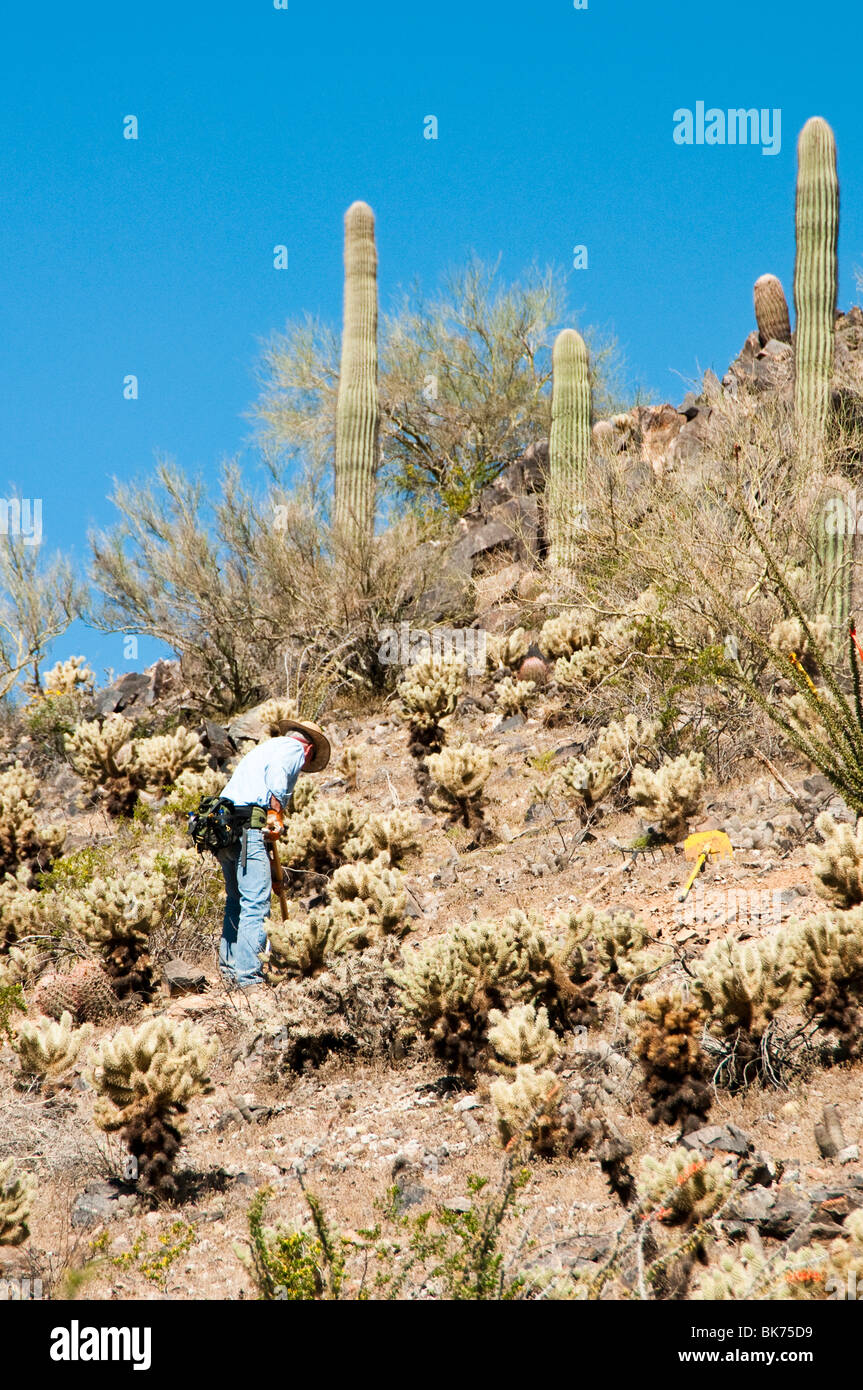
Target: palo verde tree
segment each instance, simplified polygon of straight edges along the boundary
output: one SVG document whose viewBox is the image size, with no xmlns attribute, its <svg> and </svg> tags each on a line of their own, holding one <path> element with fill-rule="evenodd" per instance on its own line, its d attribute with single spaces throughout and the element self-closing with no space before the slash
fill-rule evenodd
<svg viewBox="0 0 863 1390">
<path fill-rule="evenodd" d="M 381 325 L 379 386 L 381 481 L 392 495 L 408 499 L 422 515 L 462 514 L 476 494 L 532 442 L 548 434 L 550 416 L 551 349 L 557 327 L 566 315 L 565 286 L 560 272 L 534 268 L 509 284 L 502 279 L 499 268 L 476 259 L 444 275 L 438 293 L 428 297 L 417 285 L 403 294 Z M 339 376 L 339 335 L 319 321 L 308 317 L 272 337 L 260 365 L 261 394 L 253 410 L 262 446 L 275 463 L 300 458 L 318 463 L 333 455 Z M 601 414 L 617 405 L 615 345 L 590 333 L 594 409 Z"/>
</svg>

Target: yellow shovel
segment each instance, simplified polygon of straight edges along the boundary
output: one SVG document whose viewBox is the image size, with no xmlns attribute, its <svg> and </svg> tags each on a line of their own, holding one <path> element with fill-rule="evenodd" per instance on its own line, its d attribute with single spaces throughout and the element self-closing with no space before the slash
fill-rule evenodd
<svg viewBox="0 0 863 1390">
<path fill-rule="evenodd" d="M 692 834 L 684 841 L 684 852 L 687 859 L 695 859 L 695 866 L 686 884 L 677 896 L 677 901 L 682 902 L 686 899 L 696 879 L 710 857 L 721 859 L 734 856 L 729 836 L 724 832 L 714 830 Z"/>
</svg>

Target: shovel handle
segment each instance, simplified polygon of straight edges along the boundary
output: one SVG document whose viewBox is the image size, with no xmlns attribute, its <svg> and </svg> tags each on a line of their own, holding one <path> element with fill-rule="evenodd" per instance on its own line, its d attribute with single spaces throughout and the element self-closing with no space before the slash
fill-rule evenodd
<svg viewBox="0 0 863 1390">
<path fill-rule="evenodd" d="M 283 871 L 276 842 L 272 841 L 267 844 L 268 853 L 271 859 L 273 887 L 279 899 L 282 916 L 282 920 L 288 920 L 289 912 L 285 891 Z"/>
<path fill-rule="evenodd" d="M 699 855 L 694 868 L 686 884 L 677 897 L 677 902 L 683 902 L 688 895 L 698 875 L 701 871 L 708 857 L 708 852 L 704 851 Z"/>
</svg>

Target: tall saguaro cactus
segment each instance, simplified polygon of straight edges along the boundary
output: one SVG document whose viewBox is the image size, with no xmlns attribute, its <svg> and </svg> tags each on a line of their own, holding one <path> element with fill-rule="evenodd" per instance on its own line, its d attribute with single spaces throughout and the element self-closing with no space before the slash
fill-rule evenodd
<svg viewBox="0 0 863 1390">
<path fill-rule="evenodd" d="M 377 342 L 377 260 L 374 215 L 368 204 L 357 200 L 345 214 L 345 278 L 342 350 L 336 413 L 335 455 L 335 528 L 344 537 L 366 541 L 372 537 L 374 526 L 374 505 L 379 423 Z"/>
<path fill-rule="evenodd" d="M 796 251 L 794 281 L 794 297 L 796 312 L 795 351 L 795 411 L 801 448 L 813 460 L 822 450 L 827 426 L 834 344 L 834 322 L 837 294 L 837 251 L 839 216 L 839 192 L 834 135 L 828 123 L 818 116 L 807 121 L 798 139 L 798 167 L 796 197 Z"/>
<path fill-rule="evenodd" d="M 582 338 L 575 330 L 565 329 L 557 336 L 552 353 L 552 393 L 547 516 L 551 564 L 558 568 L 572 568 L 577 556 L 579 539 L 585 525 L 586 484 L 591 445 L 591 399 L 588 351 Z"/>
</svg>

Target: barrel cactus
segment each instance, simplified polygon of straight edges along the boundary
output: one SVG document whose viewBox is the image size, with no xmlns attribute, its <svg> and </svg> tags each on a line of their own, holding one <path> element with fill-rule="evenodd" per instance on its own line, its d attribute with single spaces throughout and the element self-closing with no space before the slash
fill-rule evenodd
<svg viewBox="0 0 863 1390">
<path fill-rule="evenodd" d="M 798 141 L 798 168 L 796 198 L 796 253 L 794 279 L 794 297 L 796 313 L 795 354 L 795 408 L 801 444 L 809 456 L 820 452 L 827 426 L 834 344 L 834 322 L 837 294 L 837 251 L 839 216 L 839 192 L 834 135 L 829 125 L 820 117 L 813 117 L 805 124 Z"/>
<path fill-rule="evenodd" d="M 585 524 L 586 486 L 591 440 L 591 399 L 588 352 L 584 341 L 575 330 L 565 329 L 557 336 L 552 353 L 553 383 L 549 445 L 548 524 L 551 564 L 557 568 L 572 568 L 577 557 L 579 535 Z"/>
<path fill-rule="evenodd" d="M 372 536 L 374 521 L 374 498 L 379 422 L 377 343 L 377 259 L 373 210 L 364 202 L 354 202 L 345 215 L 345 267 L 344 314 L 341 363 L 336 412 L 335 458 L 335 527 L 340 534 L 367 541 Z"/>
<path fill-rule="evenodd" d="M 773 274 L 764 274 L 757 279 L 754 286 L 754 306 L 760 342 L 762 346 L 772 339 L 786 344 L 791 342 L 791 331 L 788 307 L 781 281 Z"/>
</svg>

